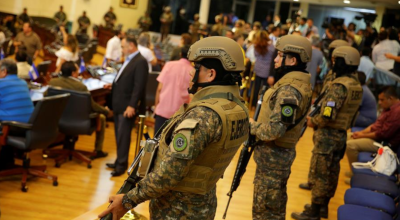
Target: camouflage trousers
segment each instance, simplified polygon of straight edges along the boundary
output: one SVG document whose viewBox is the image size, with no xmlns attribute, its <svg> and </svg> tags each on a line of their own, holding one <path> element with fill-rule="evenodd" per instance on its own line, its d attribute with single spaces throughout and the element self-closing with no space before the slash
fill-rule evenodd
<svg viewBox="0 0 400 220">
<path fill-rule="evenodd" d="M 153 220 L 188 220 L 186 219 L 195 220 L 210 220 L 214 219 L 217 205 L 216 190 L 215 186 L 212 190 L 205 195 L 201 195 L 174 191 L 171 191 L 161 197 L 154 199 L 150 200 L 150 219 Z"/>
<path fill-rule="evenodd" d="M 285 220 L 287 198 L 287 182 L 291 172 L 290 168 L 295 158 L 296 154 L 295 149 L 287 149 L 275 146 L 271 146 L 269 143 L 256 147 L 254 157 L 257 164 L 256 173 L 254 181 L 254 187 L 253 202 L 252 215 L 254 220 L 258 219 L 279 220 Z"/>
<path fill-rule="evenodd" d="M 345 131 L 339 131 L 335 129 L 327 128 L 322 128 L 315 131 L 313 136 L 314 146 L 310 167 L 308 180 L 312 188 L 312 202 L 316 204 L 324 204 L 331 198 L 334 196 L 337 187 L 340 168 L 340 160 L 342 159 L 345 148 L 347 135 Z"/>
</svg>

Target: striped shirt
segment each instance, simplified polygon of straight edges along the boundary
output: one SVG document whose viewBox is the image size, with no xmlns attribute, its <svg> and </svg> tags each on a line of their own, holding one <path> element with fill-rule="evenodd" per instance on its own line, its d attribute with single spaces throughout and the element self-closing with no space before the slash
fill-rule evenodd
<svg viewBox="0 0 400 220">
<path fill-rule="evenodd" d="M 34 109 L 33 103 L 30 98 L 29 90 L 27 84 L 24 80 L 18 78 L 17 74 L 10 74 L 5 77 L 0 79 L 0 121 L 16 121 L 20 122 L 27 123 Z"/>
</svg>

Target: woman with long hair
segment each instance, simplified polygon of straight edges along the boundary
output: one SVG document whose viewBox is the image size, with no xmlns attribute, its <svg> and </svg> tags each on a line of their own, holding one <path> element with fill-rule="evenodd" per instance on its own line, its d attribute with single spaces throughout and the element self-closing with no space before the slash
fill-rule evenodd
<svg viewBox="0 0 400 220">
<path fill-rule="evenodd" d="M 255 106 L 257 101 L 257 96 L 261 87 L 268 84 L 270 87 L 274 83 L 274 79 L 271 73 L 273 69 L 273 63 L 275 48 L 268 36 L 268 33 L 265 31 L 257 31 L 253 40 L 254 46 L 254 55 L 256 59 L 253 70 L 254 70 L 256 76 L 255 79 L 255 85 L 252 106 Z"/>
<path fill-rule="evenodd" d="M 58 50 L 55 54 L 58 58 L 56 62 L 56 71 L 54 72 L 59 72 L 63 63 L 69 61 L 78 61 L 79 57 L 78 53 L 79 49 L 77 40 L 74 35 L 68 34 L 66 33 L 65 28 L 66 27 L 61 26 L 60 29 L 63 34 L 63 40 L 64 46 Z"/>
</svg>

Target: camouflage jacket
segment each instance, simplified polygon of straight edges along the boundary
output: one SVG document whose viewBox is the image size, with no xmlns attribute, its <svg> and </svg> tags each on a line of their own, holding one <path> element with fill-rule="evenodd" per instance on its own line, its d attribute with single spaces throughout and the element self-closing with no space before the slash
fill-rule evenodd
<svg viewBox="0 0 400 220">
<path fill-rule="evenodd" d="M 222 134 L 222 122 L 217 113 L 210 109 L 205 107 L 195 107 L 184 117 L 177 123 L 176 127 L 178 127 L 181 122 L 186 119 L 195 119 L 199 121 L 197 126 L 192 133 L 194 142 L 191 144 L 192 152 L 191 159 L 182 159 L 174 157 L 170 150 L 167 151 L 162 160 L 161 166 L 150 173 L 139 182 L 136 188 L 133 189 L 127 193 L 128 198 L 138 204 L 154 198 L 160 197 L 172 189 L 185 177 L 194 161 L 204 150 L 210 143 L 219 141 Z M 180 130 L 178 133 L 174 133 L 173 136 L 180 134 Z"/>
</svg>

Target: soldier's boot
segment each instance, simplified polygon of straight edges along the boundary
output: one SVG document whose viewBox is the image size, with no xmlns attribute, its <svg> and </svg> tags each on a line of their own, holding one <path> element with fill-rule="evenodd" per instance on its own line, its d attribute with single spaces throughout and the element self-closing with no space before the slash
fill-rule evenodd
<svg viewBox="0 0 400 220">
<path fill-rule="evenodd" d="M 298 220 L 320 220 L 320 211 L 321 205 L 317 205 L 319 204 L 312 203 L 310 208 L 309 210 L 305 209 L 304 211 L 300 213 L 301 212 L 293 212 L 291 215 L 292 218 Z"/>
<path fill-rule="evenodd" d="M 299 184 L 299 188 L 307 190 L 311 190 L 312 187 L 310 183 L 306 182 L 308 183 L 303 183 Z"/>
<path fill-rule="evenodd" d="M 325 204 L 320 206 L 320 210 L 319 214 L 321 218 L 328 218 L 328 206 L 329 205 Z M 311 204 L 306 204 L 304 207 L 304 209 L 308 211 L 309 213 L 311 210 Z"/>
</svg>

